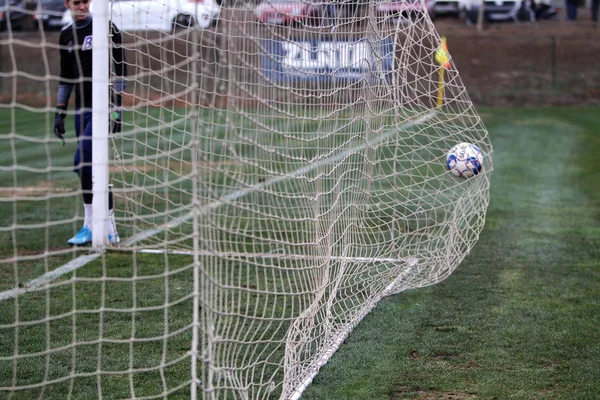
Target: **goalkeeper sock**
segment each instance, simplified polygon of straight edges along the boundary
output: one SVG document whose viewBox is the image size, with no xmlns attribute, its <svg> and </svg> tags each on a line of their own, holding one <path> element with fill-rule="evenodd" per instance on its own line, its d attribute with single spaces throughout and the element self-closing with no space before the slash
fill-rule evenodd
<svg viewBox="0 0 600 400">
<path fill-rule="evenodd" d="M 92 221 L 93 221 L 92 217 L 92 213 L 93 207 L 92 209 L 92 204 L 84 204 L 84 225 L 88 227 L 90 230 L 92 227 Z"/>
<path fill-rule="evenodd" d="M 113 186 L 111 183 L 109 186 L 108 206 L 109 205 L 107 226 L 107 230 L 109 237 L 109 241 L 111 241 L 111 244 L 118 244 L 120 241 L 119 236 L 117 232 L 116 224 L 114 216 L 114 204 L 112 188 Z"/>
<path fill-rule="evenodd" d="M 112 236 L 116 236 L 116 225 L 114 215 L 114 209 L 113 211 L 112 209 L 108 211 L 108 223 L 107 230 L 108 234 Z"/>
<path fill-rule="evenodd" d="M 107 227 L 109 244 L 113 245 L 117 245 L 120 243 L 120 239 L 117 230 L 114 216 L 114 212 L 111 208 L 109 211 L 107 224 L 109 225 Z"/>
<path fill-rule="evenodd" d="M 92 191 L 93 185 L 92 175 L 91 172 L 83 169 L 78 172 L 80 178 L 84 208 L 84 226 L 87 226 L 90 230 L 92 227 L 92 205 L 93 195 Z"/>
</svg>

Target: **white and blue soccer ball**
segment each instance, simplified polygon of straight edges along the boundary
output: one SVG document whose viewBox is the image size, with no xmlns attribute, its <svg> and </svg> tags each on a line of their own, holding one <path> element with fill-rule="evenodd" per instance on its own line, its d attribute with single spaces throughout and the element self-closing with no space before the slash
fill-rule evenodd
<svg viewBox="0 0 600 400">
<path fill-rule="evenodd" d="M 451 148 L 447 155 L 446 162 L 447 167 L 451 174 L 457 177 L 466 178 L 470 178 L 479 174 L 483 169 L 483 153 L 478 147 L 471 143 L 461 142 Z"/>
</svg>

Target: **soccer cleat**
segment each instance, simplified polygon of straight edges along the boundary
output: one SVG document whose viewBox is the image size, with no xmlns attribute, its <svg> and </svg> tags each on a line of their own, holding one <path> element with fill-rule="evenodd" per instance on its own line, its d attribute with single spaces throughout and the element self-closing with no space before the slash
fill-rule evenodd
<svg viewBox="0 0 600 400">
<path fill-rule="evenodd" d="M 108 236 L 108 240 L 109 244 L 113 245 L 117 245 L 120 243 L 120 239 L 118 234 L 116 232 L 114 235 L 110 234 Z"/>
<path fill-rule="evenodd" d="M 85 224 L 75 236 L 68 240 L 68 244 L 73 245 L 84 245 L 92 242 L 92 233 L 90 229 L 89 229 Z"/>
</svg>

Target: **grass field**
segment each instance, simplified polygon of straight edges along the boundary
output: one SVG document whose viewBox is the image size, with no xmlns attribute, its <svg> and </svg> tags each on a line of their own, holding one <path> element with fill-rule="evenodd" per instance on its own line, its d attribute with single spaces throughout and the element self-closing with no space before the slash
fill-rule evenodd
<svg viewBox="0 0 600 400">
<path fill-rule="evenodd" d="M 600 321 L 600 203 L 598 197 L 600 138 L 600 119 L 597 108 L 504 109 L 480 110 L 495 147 L 495 168 L 487 223 L 477 247 L 453 275 L 441 284 L 388 297 L 358 326 L 304 394 L 305 399 L 488 398 L 600 398 L 600 334 L 597 329 Z M 8 387 L 15 378 L 20 385 L 32 384 L 31 391 L 21 391 L 13 398 L 64 398 L 75 392 L 74 398 L 96 398 L 97 368 L 107 372 L 100 381 L 104 393 L 120 397 L 148 395 L 168 389 L 178 393 L 168 398 L 188 398 L 190 370 L 187 352 L 191 338 L 191 261 L 185 256 L 138 255 L 133 267 L 130 255 L 111 254 L 109 264 L 102 257 L 76 272 L 77 286 L 67 279 L 49 291 L 2 302 L 0 321 L 0 387 Z M 19 223 L 60 220 L 56 227 L 42 227 L 36 239 L 25 243 L 29 251 L 39 250 L 39 235 L 45 239 L 47 250 L 58 252 L 46 262 L 21 262 L 17 268 L 3 268 L 2 290 L 8 290 L 16 271 L 26 281 L 81 254 L 64 246 L 64 238 L 79 227 L 81 215 L 68 206 L 80 196 L 67 190 L 61 199 L 19 203 Z M 17 163 L 34 169 L 2 174 L 3 182 L 17 174 L 20 185 L 46 165 L 48 158 L 62 160 L 63 170 L 57 168 L 43 178 L 31 178 L 32 188 L 44 187 L 43 182 L 73 190 L 78 186 L 69 166 L 72 150 L 51 141 L 34 152 L 3 149 L 21 155 Z M 0 253 L 6 258 L 12 250 L 10 230 L 0 232 Z M 6 200 L 1 206 L 0 226 L 9 227 L 14 211 Z M 41 380 L 60 380 L 43 393 L 35 384 Z M 13 364 L 8 356 L 18 349 L 21 354 L 32 353 Z M 12 323 L 17 317 L 23 324 L 16 335 Z M 61 378 L 77 370 L 75 383 Z M 79 344 L 76 350 L 67 347 L 75 336 Z M 95 342 L 99 329 L 107 341 Z M 137 343 L 129 341 L 134 326 Z M 45 324 L 27 325 L 27 321 L 41 321 Z M 105 306 L 104 313 L 92 312 Z M 73 308 L 83 312 L 72 315 Z M 159 371 L 157 365 L 169 365 Z"/>
<path fill-rule="evenodd" d="M 382 301 L 355 330 L 305 393 L 305 399 L 600 399 L 600 196 L 600 114 L 597 107 L 583 108 L 529 108 L 480 110 L 495 149 L 495 169 L 486 226 L 474 250 L 449 279 L 432 287 L 405 292 Z"/>
</svg>

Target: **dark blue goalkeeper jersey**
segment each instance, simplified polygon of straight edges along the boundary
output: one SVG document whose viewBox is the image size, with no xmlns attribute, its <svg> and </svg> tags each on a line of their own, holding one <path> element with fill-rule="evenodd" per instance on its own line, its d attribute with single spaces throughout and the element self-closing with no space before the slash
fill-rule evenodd
<svg viewBox="0 0 600 400">
<path fill-rule="evenodd" d="M 86 24 L 72 24 L 64 28 L 60 34 L 59 40 L 61 60 L 60 71 L 60 85 L 66 85 L 70 86 L 75 84 L 75 105 L 76 109 L 83 107 L 91 110 L 92 104 L 92 27 L 93 21 L 90 19 Z M 122 37 L 121 33 L 115 26 L 111 24 L 110 29 L 113 44 L 112 49 L 112 56 L 113 66 L 112 73 L 117 77 L 124 77 L 128 74 L 122 44 Z"/>
</svg>

